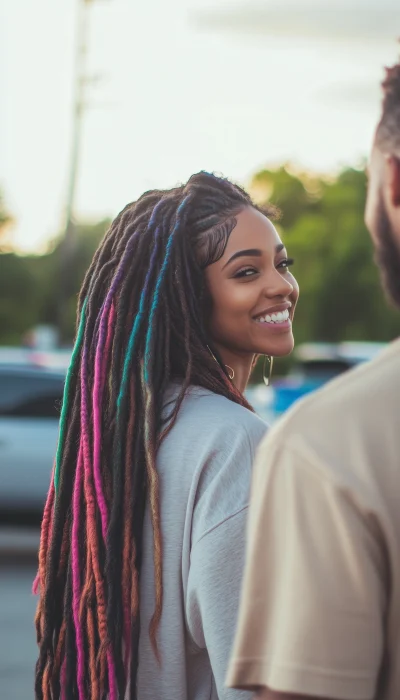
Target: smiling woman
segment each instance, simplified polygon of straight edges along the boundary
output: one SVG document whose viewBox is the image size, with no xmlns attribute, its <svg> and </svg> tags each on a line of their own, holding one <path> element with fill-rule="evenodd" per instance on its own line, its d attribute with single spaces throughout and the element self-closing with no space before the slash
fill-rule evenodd
<svg viewBox="0 0 400 700">
<path fill-rule="evenodd" d="M 237 215 L 235 225 L 228 239 L 222 257 L 205 270 L 210 303 L 209 327 L 214 343 L 225 363 L 234 369 L 239 387 L 244 392 L 250 373 L 254 355 L 259 354 L 274 356 L 286 355 L 292 351 L 294 342 L 292 330 L 292 322 L 299 292 L 297 283 L 289 270 L 294 261 L 288 258 L 286 250 L 274 226 L 264 214 L 249 205 Z"/>
<path fill-rule="evenodd" d="M 40 651 L 36 677 L 36 697 L 75 699 L 123 698 L 193 700 L 238 697 L 223 687 L 235 625 L 244 556 L 244 540 L 249 488 L 254 453 L 267 426 L 255 415 L 243 394 L 256 354 L 283 355 L 293 349 L 292 321 L 299 289 L 288 269 L 291 262 L 273 225 L 242 189 L 221 178 L 202 172 L 173 190 L 147 192 L 118 215 L 95 256 L 82 288 L 78 312 L 78 335 L 66 384 L 55 470 L 44 514 L 36 588 L 41 589 L 36 623 Z"/>
</svg>

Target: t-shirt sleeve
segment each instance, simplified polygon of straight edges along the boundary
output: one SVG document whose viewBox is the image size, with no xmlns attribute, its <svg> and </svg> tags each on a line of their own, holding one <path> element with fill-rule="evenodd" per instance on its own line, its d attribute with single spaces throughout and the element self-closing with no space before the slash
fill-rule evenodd
<svg viewBox="0 0 400 700">
<path fill-rule="evenodd" d="M 303 455 L 273 439 L 264 442 L 258 456 L 253 479 L 248 534 L 248 548 L 238 628 L 227 680 L 229 686 L 245 688 L 268 687 L 276 691 L 347 700 L 368 700 L 374 698 L 383 649 L 383 621 L 385 612 L 384 555 L 374 518 L 353 499 L 349 490 L 336 483 L 313 461 L 316 455 Z"/>
<path fill-rule="evenodd" d="M 192 551 L 187 594 L 187 618 L 190 633 L 197 647 L 207 649 L 219 700 L 250 700 L 251 693 L 228 689 L 225 685 L 225 681 L 229 657 L 233 642 L 239 605 L 240 591 L 244 562 L 245 540 L 247 509 L 246 507 L 210 531 L 196 543 Z"/>
<path fill-rule="evenodd" d="M 261 422 L 253 421 L 247 426 L 232 425 L 225 427 L 218 440 L 214 439 L 214 452 L 209 464 L 205 467 L 192 524 L 192 543 L 187 584 L 186 605 L 186 618 L 190 636 L 197 647 L 207 651 L 211 665 L 213 677 L 210 681 L 215 684 L 219 700 L 249 700 L 251 693 L 228 689 L 225 684 L 228 663 L 233 643 L 239 606 L 240 590 L 243 574 L 245 555 L 246 529 L 252 470 L 255 452 L 267 427 Z"/>
</svg>

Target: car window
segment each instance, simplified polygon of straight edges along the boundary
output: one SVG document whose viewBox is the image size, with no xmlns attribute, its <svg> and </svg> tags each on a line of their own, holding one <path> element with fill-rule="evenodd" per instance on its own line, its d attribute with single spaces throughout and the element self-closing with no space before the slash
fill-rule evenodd
<svg viewBox="0 0 400 700">
<path fill-rule="evenodd" d="M 0 372 L 0 416 L 32 418 L 59 418 L 63 392 L 63 382 L 62 378 L 37 374 L 29 375 L 13 371 L 7 372 Z"/>
</svg>

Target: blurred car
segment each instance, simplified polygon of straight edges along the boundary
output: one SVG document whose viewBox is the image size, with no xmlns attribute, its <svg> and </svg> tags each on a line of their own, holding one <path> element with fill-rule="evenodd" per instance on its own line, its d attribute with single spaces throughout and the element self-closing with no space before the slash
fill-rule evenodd
<svg viewBox="0 0 400 700">
<path fill-rule="evenodd" d="M 72 352 L 72 348 L 68 348 L 49 350 L 45 350 L 14 346 L 2 346 L 0 349 L 0 364 L 14 365 L 14 364 L 48 368 L 59 369 L 63 371 L 67 370 Z"/>
<path fill-rule="evenodd" d="M 327 343 L 308 343 L 298 346 L 295 352 L 295 365 L 288 376 L 274 382 L 272 404 L 270 409 L 275 419 L 289 408 L 294 402 L 303 396 L 317 389 L 327 382 L 363 362 L 371 360 L 384 349 L 386 343 L 362 342 L 344 342 L 339 344 Z"/>
<path fill-rule="evenodd" d="M 23 361 L 5 362 L 0 360 L 0 514 L 30 512 L 41 512 L 47 491 L 56 449 L 58 434 L 58 428 L 65 377 L 65 370 L 46 366 L 36 366 Z"/>
</svg>

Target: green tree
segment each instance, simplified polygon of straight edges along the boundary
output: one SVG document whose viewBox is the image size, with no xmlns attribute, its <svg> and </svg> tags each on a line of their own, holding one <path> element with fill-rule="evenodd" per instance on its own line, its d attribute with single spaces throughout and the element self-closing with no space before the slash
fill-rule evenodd
<svg viewBox="0 0 400 700">
<path fill-rule="evenodd" d="M 58 281 L 62 262 L 60 251 L 60 239 L 56 239 L 49 253 L 38 256 L 20 256 L 13 253 L 0 253 L 0 344 L 19 344 L 25 332 L 39 323 L 56 325 L 58 320 L 58 306 L 59 302 Z M 109 221 L 102 221 L 95 224 L 81 224 L 76 227 L 77 244 L 73 263 L 68 271 L 69 277 L 69 297 L 67 301 L 67 311 L 68 327 L 65 342 L 71 342 L 74 335 L 77 296 L 87 268 L 100 241 L 109 225 Z"/>
<path fill-rule="evenodd" d="M 32 326 L 34 321 L 40 318 L 40 307 L 38 289 L 35 283 L 35 277 L 32 272 L 30 258 L 21 256 L 11 253 L 1 253 L 0 258 L 0 343 L 5 344 L 19 344 L 23 335 L 28 328 Z"/>
</svg>

